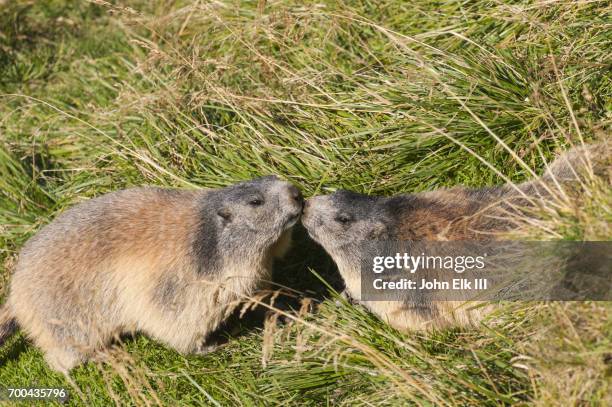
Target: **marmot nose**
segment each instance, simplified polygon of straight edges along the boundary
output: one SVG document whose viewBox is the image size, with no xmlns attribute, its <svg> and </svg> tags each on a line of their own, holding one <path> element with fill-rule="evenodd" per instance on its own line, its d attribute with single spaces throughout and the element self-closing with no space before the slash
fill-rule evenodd
<svg viewBox="0 0 612 407">
<path fill-rule="evenodd" d="M 294 185 L 290 185 L 288 188 L 291 199 L 293 200 L 301 206 L 303 205 L 304 201 L 301 191 L 296 187 Z"/>
</svg>

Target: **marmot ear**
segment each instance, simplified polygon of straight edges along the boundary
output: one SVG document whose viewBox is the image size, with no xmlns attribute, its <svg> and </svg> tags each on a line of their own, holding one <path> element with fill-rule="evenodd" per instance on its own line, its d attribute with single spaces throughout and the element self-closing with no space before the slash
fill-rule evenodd
<svg viewBox="0 0 612 407">
<path fill-rule="evenodd" d="M 231 222 L 232 218 L 232 216 L 231 212 L 228 208 L 224 207 L 225 208 L 222 208 L 217 211 L 217 215 L 222 218 L 223 223 L 225 224 Z"/>
<path fill-rule="evenodd" d="M 387 227 L 384 223 L 380 222 L 376 222 L 368 233 L 367 236 L 369 240 L 383 239 L 387 237 L 388 228 Z"/>
</svg>

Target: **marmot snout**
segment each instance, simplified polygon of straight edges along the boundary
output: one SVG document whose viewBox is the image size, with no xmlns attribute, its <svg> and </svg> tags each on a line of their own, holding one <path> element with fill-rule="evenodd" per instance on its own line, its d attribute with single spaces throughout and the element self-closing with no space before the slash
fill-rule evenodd
<svg viewBox="0 0 612 407">
<path fill-rule="evenodd" d="M 22 250 L 11 285 L 7 304 L 0 311 L 0 331 L 5 337 L 15 321 L 43 351 L 48 362 L 54 369 L 66 372 L 123 332 L 141 331 L 184 353 L 204 351 L 207 337 L 232 311 L 245 296 L 251 295 L 262 280 L 268 277 L 273 258 L 287 249 L 290 237 L 290 229 L 299 219 L 303 204 L 302 196 L 296 187 L 275 177 L 265 177 L 220 189 L 192 191 L 152 188 L 129 189 L 107 194 L 80 204 L 63 213 L 29 240 Z"/>
</svg>

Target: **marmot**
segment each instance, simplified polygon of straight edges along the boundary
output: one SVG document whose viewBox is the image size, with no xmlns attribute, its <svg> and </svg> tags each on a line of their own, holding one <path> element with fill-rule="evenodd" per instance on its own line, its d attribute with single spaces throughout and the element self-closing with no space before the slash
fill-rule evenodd
<svg viewBox="0 0 612 407">
<path fill-rule="evenodd" d="M 7 302 L 0 310 L 0 344 L 18 325 L 41 350 L 50 366 L 64 374 L 122 333 L 142 332 L 184 353 L 203 353 L 209 350 L 206 344 L 207 336 L 224 321 L 245 296 L 251 295 L 261 281 L 269 276 L 273 259 L 288 249 L 291 227 L 299 220 L 303 207 L 302 195 L 296 187 L 272 175 L 220 189 L 194 191 L 148 187 L 113 192 L 79 204 L 63 213 L 29 240 L 21 251 L 11 283 Z"/>
<path fill-rule="evenodd" d="M 556 159 L 540 179 L 514 186 L 506 185 L 491 188 L 473 189 L 458 187 L 452 189 L 387 197 L 369 196 L 342 190 L 329 195 L 312 197 L 306 201 L 302 222 L 311 237 L 329 253 L 337 265 L 346 287 L 344 294 L 358 301 L 361 297 L 361 266 L 364 255 L 362 241 L 477 241 L 494 240 L 499 232 L 510 231 L 515 225 L 511 219 L 511 212 L 519 214 L 522 209 L 535 203 L 531 200 L 545 199 L 558 190 L 558 183 L 576 180 L 580 169 L 588 168 L 590 160 L 600 161 L 601 157 L 610 158 L 609 147 L 602 145 L 572 149 Z M 400 330 L 414 330 L 474 325 L 489 311 L 487 307 L 474 308 L 466 307 L 464 302 L 452 301 L 420 301 L 405 299 L 396 301 L 359 301 L 363 305 L 378 316 Z"/>
</svg>

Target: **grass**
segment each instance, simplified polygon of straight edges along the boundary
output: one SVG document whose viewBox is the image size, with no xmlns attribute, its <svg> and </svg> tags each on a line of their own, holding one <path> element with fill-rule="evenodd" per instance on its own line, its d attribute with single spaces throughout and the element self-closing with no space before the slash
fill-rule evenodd
<svg viewBox="0 0 612 407">
<path fill-rule="evenodd" d="M 610 7 L 605 1 L 432 1 L 405 3 L 398 0 L 345 2 L 232 2 L 174 1 L 72 2 L 0 1 L 0 265 L 0 285 L 4 291 L 19 248 L 25 240 L 62 210 L 82 200 L 131 185 L 151 184 L 180 187 L 218 187 L 271 172 L 296 182 L 308 197 L 340 188 L 385 195 L 457 185 L 484 186 L 529 179 L 529 171 L 516 158 L 540 174 L 544 161 L 568 146 L 609 135 L 612 109 Z M 298 229 L 295 251 L 274 270 L 278 281 L 316 299 L 316 312 L 299 311 L 301 301 L 294 301 L 282 327 L 269 322 L 262 329 L 247 325 L 221 350 L 204 357 L 182 356 L 140 335 L 74 371 L 72 384 L 48 369 L 39 353 L 20 333 L 0 350 L 0 383 L 8 385 L 72 386 L 71 405 L 150 404 L 225 405 L 401 405 L 610 404 L 611 303 L 514 303 L 497 312 L 478 330 L 401 335 L 357 306 L 335 304 L 333 292 L 317 275 L 337 289 L 339 280 L 331 260 Z M 539 222 L 525 231 L 527 237 L 609 241 L 612 197 L 609 179 L 593 179 L 580 198 L 545 212 Z M 460 146 L 471 149 L 497 172 Z"/>
</svg>

